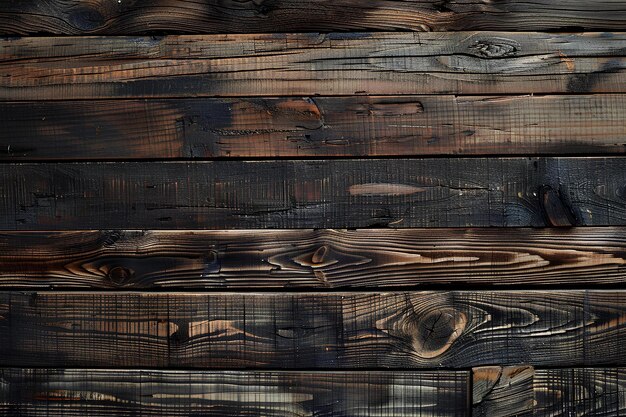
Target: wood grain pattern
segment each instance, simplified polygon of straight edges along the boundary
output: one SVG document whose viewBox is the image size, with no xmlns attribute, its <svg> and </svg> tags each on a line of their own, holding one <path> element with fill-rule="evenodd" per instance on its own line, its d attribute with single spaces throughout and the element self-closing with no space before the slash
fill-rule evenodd
<svg viewBox="0 0 626 417">
<path fill-rule="evenodd" d="M 473 399 L 472 416 L 477 417 L 530 417 L 535 415 L 536 408 L 540 407 L 536 400 L 534 381 L 535 377 L 539 371 L 530 366 L 512 366 L 508 367 L 494 366 L 473 368 L 473 382 L 472 395 Z"/>
<path fill-rule="evenodd" d="M 465 371 L 417 372 L 235 372 L 131 370 L 31 369 L 0 369 L 0 417 L 89 415 L 97 417 L 118 415 L 205 416 L 244 416 L 259 415 L 273 417 L 380 417 L 428 415 L 437 416 L 469 416 L 468 391 L 469 373 Z"/>
<path fill-rule="evenodd" d="M 531 4 L 516 0 L 505 0 L 494 2 L 476 2 L 468 0 L 422 0 L 418 1 L 398 0 L 370 0 L 365 3 L 354 0 L 340 0 L 331 2 L 322 0 L 264 0 L 251 2 L 206 0 L 202 1 L 178 0 L 159 0 L 108 2 L 101 0 L 24 0 L 16 2 L 6 2 L 0 11 L 0 33 L 21 34 L 41 33 L 70 34 L 99 33 L 104 34 L 133 34 L 169 31 L 174 32 L 214 33 L 219 32 L 262 32 L 356 30 L 404 30 L 431 31 L 476 29 L 489 30 L 499 29 L 516 30 L 601 29 L 626 30 L 626 11 L 621 0 L 599 0 L 592 3 L 582 0 L 569 0 L 562 2 L 551 0 L 537 0 Z"/>
<path fill-rule="evenodd" d="M 162 288 L 211 289 L 318 288 L 324 289 L 352 287 L 371 288 L 441 285 L 466 286 L 521 286 L 592 287 L 626 284 L 626 228 L 576 228 L 564 230 L 546 229 L 483 229 L 323 230 L 167 231 L 114 231 L 20 232 L 0 234 L 0 288 L 112 288 L 139 289 Z"/>
<path fill-rule="evenodd" d="M 0 157 L 7 160 L 176 158 L 378 156 L 447 155 L 605 154 L 626 152 L 626 95 L 608 95 L 442 96 L 373 96 L 290 98 L 253 98 L 121 100 L 26 102 L 0 102 Z"/>
<path fill-rule="evenodd" d="M 531 417 L 602 416 L 606 417 L 623 415 L 626 410 L 626 369 L 619 368 L 534 369 L 528 366 L 501 367 L 492 366 L 474 369 L 473 376 L 474 385 L 473 394 L 474 400 L 472 415 L 479 417 L 487 416 L 492 417 Z"/>
<path fill-rule="evenodd" d="M 469 292 L 236 294 L 162 293 L 59 293 L 0 293 L 0 366 L 136 367 L 317 369 L 398 368 L 464 368 L 498 363 L 504 365 L 525 363 L 536 366 L 587 366 L 620 364 L 626 360 L 626 293 L 622 291 L 509 291 Z"/>
<path fill-rule="evenodd" d="M 615 226 L 626 225 L 626 159 L 616 158 L 461 158 L 455 159 L 334 160 L 302 161 L 227 161 L 205 162 L 0 164 L 0 175 L 4 180 L 0 185 L 0 228 L 22 230 L 65 230 L 114 228 L 161 229 L 183 228 L 204 229 L 235 228 L 469 227 L 474 226 Z"/>
<path fill-rule="evenodd" d="M 52 100 L 148 97 L 353 95 L 390 94 L 524 94 L 626 92 L 626 34 L 616 33 L 569 34 L 460 32 L 451 35 L 403 33 L 209 35 L 130 38 L 126 37 L 55 37 L 0 40 L 0 100 Z"/>
</svg>

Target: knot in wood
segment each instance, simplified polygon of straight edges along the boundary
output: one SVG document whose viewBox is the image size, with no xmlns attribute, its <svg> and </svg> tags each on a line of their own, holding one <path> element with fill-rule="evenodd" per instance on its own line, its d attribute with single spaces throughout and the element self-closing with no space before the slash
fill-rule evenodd
<svg viewBox="0 0 626 417">
<path fill-rule="evenodd" d="M 326 255 L 328 251 L 328 247 L 324 245 L 323 245 L 314 252 L 311 258 L 311 263 L 315 265 L 320 264 L 322 264 Z"/>
<path fill-rule="evenodd" d="M 114 285 L 119 286 L 123 285 L 133 278 L 134 274 L 133 270 L 123 267 L 114 267 L 110 269 L 107 275 L 108 278 Z"/>
<path fill-rule="evenodd" d="M 339 254 L 335 252 L 331 246 L 323 245 L 312 252 L 308 251 L 299 256 L 295 256 L 292 261 L 299 265 L 315 269 L 319 268 L 323 268 L 327 266 L 336 264 L 340 262 L 339 258 Z"/>
<path fill-rule="evenodd" d="M 212 265 L 218 262 L 218 252 L 214 250 L 211 250 L 206 253 L 205 258 L 204 260 L 207 265 Z"/>
<path fill-rule="evenodd" d="M 111 231 L 113 232 L 108 232 L 105 234 L 105 238 L 103 244 L 104 247 L 107 247 L 114 246 L 117 241 L 122 237 L 120 232 L 116 231 Z"/>
<path fill-rule="evenodd" d="M 576 219 L 571 209 L 561 196 L 561 194 L 548 185 L 540 187 L 539 193 L 540 199 L 540 205 L 545 215 L 546 223 L 550 226 L 569 227 L 576 224 Z"/>
<path fill-rule="evenodd" d="M 499 40 L 496 42 L 488 40 L 476 41 L 473 45 L 469 46 L 469 48 L 476 55 L 480 57 L 491 58 L 507 57 L 517 55 L 518 47 L 512 43 L 508 43 L 503 40 Z"/>
<path fill-rule="evenodd" d="M 463 332 L 467 324 L 467 318 L 465 314 L 450 308 L 443 308 L 432 312 L 428 313 L 415 321 L 413 325 L 413 346 L 417 355 L 426 359 L 438 357 L 449 349 L 452 344 Z"/>
</svg>

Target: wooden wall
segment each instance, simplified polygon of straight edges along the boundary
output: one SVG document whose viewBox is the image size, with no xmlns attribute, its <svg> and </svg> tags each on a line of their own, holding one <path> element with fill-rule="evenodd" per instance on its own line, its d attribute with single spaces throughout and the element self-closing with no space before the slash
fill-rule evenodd
<svg viewBox="0 0 626 417">
<path fill-rule="evenodd" d="M 626 1 L 486 0 L 0 0 L 0 416 L 171 416 L 374 417 L 435 416 L 522 417 L 621 416 L 626 410 Z"/>
</svg>

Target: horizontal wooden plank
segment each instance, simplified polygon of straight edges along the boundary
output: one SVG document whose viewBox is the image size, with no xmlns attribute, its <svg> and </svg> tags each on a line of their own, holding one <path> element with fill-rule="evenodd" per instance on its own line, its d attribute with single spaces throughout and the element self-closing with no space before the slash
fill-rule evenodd
<svg viewBox="0 0 626 417">
<path fill-rule="evenodd" d="M 626 410 L 626 368 L 582 368 L 560 369 L 535 369 L 529 366 L 504 367 L 492 366 L 473 369 L 473 392 L 474 402 L 472 415 L 479 417 L 502 417 L 507 416 L 530 417 L 548 417 L 584 416 L 605 417 L 622 415 Z"/>
<path fill-rule="evenodd" d="M 125 1 L 115 3 L 74 0 L 52 1 L 23 0 L 16 2 L 7 2 L 0 11 L 0 34 L 30 34 L 44 32 L 58 34 L 135 34 L 159 32 L 190 32 L 205 33 L 356 30 L 401 30 L 432 31 L 477 29 L 486 30 L 504 29 L 510 30 L 606 29 L 611 30 L 626 30 L 626 11 L 621 0 L 603 0 L 590 3 L 583 0 L 569 0 L 563 3 L 550 0 L 537 0 L 530 5 L 520 0 L 502 0 L 495 2 L 474 2 L 467 0 L 451 0 L 443 1 L 372 0 L 362 3 L 351 0 L 339 0 L 331 2 L 320 0 L 284 0 L 243 2 L 234 0 L 218 1 L 165 0 Z"/>
<path fill-rule="evenodd" d="M 453 33 L 352 32 L 348 33 L 272 33 L 208 35 L 127 36 L 11 37 L 0 39 L 0 61 L 30 63 L 37 59 L 48 59 L 52 63 L 54 58 L 82 62 L 107 62 L 106 59 L 124 61 L 128 60 L 165 59 L 178 60 L 229 59 L 257 57 L 271 57 L 275 55 L 297 55 L 309 53 L 311 57 L 332 59 L 346 55 L 356 60 L 362 52 L 374 58 L 453 56 L 484 59 L 488 65 L 496 65 L 497 58 L 518 58 L 558 54 L 563 58 L 606 57 L 623 56 L 626 32 L 552 33 L 537 32 L 469 31 Z M 432 59 L 422 61 L 429 65 L 436 65 Z"/>
<path fill-rule="evenodd" d="M 434 285 L 501 286 L 590 286 L 626 284 L 626 228 L 518 229 L 438 229 L 280 230 L 204 231 L 131 231 L 9 232 L 0 234 L 0 288 L 110 288 L 147 289 L 151 288 L 224 289 L 385 287 Z"/>
<path fill-rule="evenodd" d="M 93 416 L 132 415 L 193 416 L 233 416 L 256 415 L 268 416 L 353 417 L 437 415 L 441 416 L 469 416 L 470 407 L 468 401 L 469 371 L 412 372 L 235 372 L 131 370 L 30 369 L 0 369 L 0 415 L 13 417 L 86 415 Z"/>
<path fill-rule="evenodd" d="M 285 161 L 265 161 L 70 163 L 46 164 L 0 164 L 0 196 L 0 229 L 27 230 L 136 228 L 145 229 L 301 228 L 406 227 L 539 226 L 568 226 L 572 225 L 609 226 L 626 225 L 626 158 L 455 158 L 451 159 L 418 159 Z"/>
<path fill-rule="evenodd" d="M 170 36 L 161 38 L 95 37 L 55 37 L 0 40 L 0 100 L 52 100 L 148 97 L 352 95 L 385 94 L 493 94 L 626 92 L 626 33 L 576 35 L 568 34 L 459 32 L 451 35 L 401 33 L 293 34 Z"/>
<path fill-rule="evenodd" d="M 626 359 L 626 291 L 562 291 L 351 293 L 224 294 L 216 293 L 82 293 L 76 292 L 28 293 L 0 292 L 0 366 L 128 367 L 259 368 L 285 369 L 348 368 L 464 368 L 498 363 L 504 365 L 523 363 L 554 366 L 585 366 L 623 363 Z"/>
<path fill-rule="evenodd" d="M 0 102 L 0 157 L 8 160 L 176 158 L 378 156 L 449 155 L 605 154 L 626 152 L 626 95 L 604 95 L 444 96 L 372 96 L 293 98 L 230 98 L 127 100 Z"/>
</svg>

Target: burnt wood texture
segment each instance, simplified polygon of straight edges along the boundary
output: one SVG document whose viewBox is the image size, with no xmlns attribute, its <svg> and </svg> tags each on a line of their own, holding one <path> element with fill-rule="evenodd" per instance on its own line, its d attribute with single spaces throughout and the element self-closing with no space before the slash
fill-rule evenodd
<svg viewBox="0 0 626 417">
<path fill-rule="evenodd" d="M 618 417 L 626 411 L 626 0 L 442 0 L 0 0 L 0 417 L 131 416 L 411 417 Z"/>
<path fill-rule="evenodd" d="M 413 372 L 239 372 L 143 370 L 90 370 L 22 369 L 0 369 L 0 415 L 15 417 L 37 415 L 54 416 L 77 415 L 103 416 L 122 415 L 205 416 L 255 415 L 276 417 L 297 416 L 338 417 L 362 417 L 389 416 L 406 417 L 419 415 L 448 416 L 469 416 L 469 371 Z"/>
<path fill-rule="evenodd" d="M 530 417 L 535 416 L 539 417 L 592 416 L 618 416 L 626 413 L 626 370 L 622 368 L 593 368 L 535 369 L 530 366 L 520 366 L 504 367 L 492 366 L 473 369 L 473 404 L 472 415 L 478 417 L 502 417 L 507 416 Z"/>
<path fill-rule="evenodd" d="M 387 230 L 377 229 L 337 230 L 146 231 L 4 232 L 0 234 L 0 288 L 182 289 L 315 289 L 432 286 L 470 286 L 478 289 L 491 286 L 581 287 L 626 284 L 626 228 L 605 228 L 541 229 L 420 229 Z"/>
<path fill-rule="evenodd" d="M 238 97 L 255 96 L 445 94 L 626 93 L 626 34 L 568 34 L 460 32 L 452 35 L 403 33 L 222 35 L 149 37 L 48 37 L 0 40 L 0 100 L 51 100 L 220 96 Z"/>
<path fill-rule="evenodd" d="M 609 366 L 626 361 L 626 293 L 616 290 L 607 291 L 587 290 L 553 291 L 513 291 L 350 293 L 209 293 L 162 293 L 2 292 L 0 299 L 0 366 L 83 367 L 207 368 L 330 369 L 394 368 L 399 369 L 467 368 L 495 363 L 506 365 L 525 363 L 536 366 Z"/>
<path fill-rule="evenodd" d="M 293 32 L 373 30 L 443 31 L 472 29 L 489 30 L 579 30 L 583 29 L 626 30 L 626 8 L 621 0 L 600 0 L 592 2 L 581 0 L 538 0 L 531 4 L 518 0 L 507 0 L 480 2 L 465 0 L 390 0 L 371 0 L 364 2 L 353 0 L 264 0 L 245 2 L 234 0 L 208 0 L 198 1 L 184 0 L 110 1 L 98 0 L 24 0 L 20 1 L 5 1 L 0 12 L 0 33 L 9 34 L 83 34 L 98 33 L 111 35 L 172 32 L 179 33 Z"/>
<path fill-rule="evenodd" d="M 201 158 L 344 157 L 439 155 L 512 155 L 545 154 L 562 155 L 623 154 L 626 150 L 626 96 L 619 94 L 605 95 L 415 96 L 382 96 L 176 99 L 0 102 L 0 160 L 64 160 Z"/>
<path fill-rule="evenodd" d="M 260 161 L 73 163 L 30 164 L 0 164 L 0 194 L 5 198 L 0 207 L 0 229 L 23 230 L 130 228 L 149 229 L 193 228 L 197 229 L 244 228 L 460 227 L 479 226 L 517 227 L 532 226 L 626 226 L 626 158 L 471 158 L 467 159 L 425 159 Z"/>
</svg>

